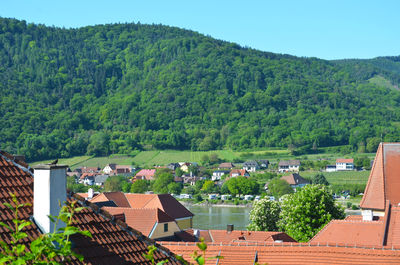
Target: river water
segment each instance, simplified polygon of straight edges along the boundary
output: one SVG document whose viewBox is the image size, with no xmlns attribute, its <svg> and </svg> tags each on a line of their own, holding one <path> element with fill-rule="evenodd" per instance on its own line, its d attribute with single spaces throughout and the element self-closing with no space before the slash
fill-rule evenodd
<svg viewBox="0 0 400 265">
<path fill-rule="evenodd" d="M 195 215 L 193 221 L 193 228 L 198 229 L 219 229 L 225 230 L 228 224 L 234 224 L 234 230 L 246 230 L 246 226 L 250 223 L 249 218 L 249 214 L 251 210 L 251 206 L 247 207 L 235 207 L 213 206 L 205 206 L 185 205 L 185 207 L 189 209 Z M 346 215 L 360 215 L 361 213 L 359 210 L 355 211 L 350 210 L 346 210 Z"/>
<path fill-rule="evenodd" d="M 234 207 L 212 206 L 198 206 L 188 205 L 184 207 L 189 209 L 195 215 L 193 221 L 193 228 L 198 229 L 226 229 L 227 224 L 234 224 L 234 230 L 246 230 L 246 227 L 249 223 L 249 214 L 252 207 Z"/>
</svg>

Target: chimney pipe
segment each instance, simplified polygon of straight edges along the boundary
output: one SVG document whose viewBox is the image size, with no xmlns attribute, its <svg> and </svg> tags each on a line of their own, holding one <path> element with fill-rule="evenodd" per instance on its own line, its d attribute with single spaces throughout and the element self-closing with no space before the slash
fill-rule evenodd
<svg viewBox="0 0 400 265">
<path fill-rule="evenodd" d="M 232 224 L 228 224 L 227 227 L 227 232 L 232 232 L 234 229 L 234 225 Z"/>
<path fill-rule="evenodd" d="M 94 191 L 93 188 L 89 188 L 88 190 L 88 194 L 87 198 L 88 200 L 92 199 L 94 195 Z"/>
<path fill-rule="evenodd" d="M 66 186 L 66 173 L 67 165 L 47 164 L 42 165 L 38 165 L 34 167 L 34 195 L 33 216 L 36 223 L 43 233 L 50 233 L 54 232 L 54 226 L 48 217 L 49 215 L 58 216 L 62 205 L 67 199 Z M 62 223 L 59 223 L 57 229 L 66 225 Z"/>
</svg>

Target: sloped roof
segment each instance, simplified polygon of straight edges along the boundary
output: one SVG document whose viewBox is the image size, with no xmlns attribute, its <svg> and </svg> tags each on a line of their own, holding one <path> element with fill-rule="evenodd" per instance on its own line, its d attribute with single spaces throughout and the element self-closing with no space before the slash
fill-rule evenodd
<svg viewBox="0 0 400 265">
<path fill-rule="evenodd" d="M 282 240 L 285 242 L 297 242 L 285 233 L 280 232 L 260 231 L 246 231 L 236 230 L 229 232 L 225 230 L 209 230 L 210 237 L 212 238 L 212 242 L 216 243 L 220 242 L 224 243 L 235 242 L 245 242 L 243 241 L 250 242 L 273 242 L 276 240 Z"/>
<path fill-rule="evenodd" d="M 168 215 L 175 219 L 191 217 L 194 216 L 190 211 L 169 194 L 136 194 L 132 193 L 112 192 L 107 192 L 99 195 L 93 198 L 90 202 L 99 202 L 103 201 L 112 200 L 116 203 L 118 207 L 133 208 L 138 208 L 153 209 L 158 208 L 165 212 Z"/>
<path fill-rule="evenodd" d="M 359 264 L 367 265 L 388 264 L 399 264 L 400 254 L 400 250 L 345 247 L 344 245 L 334 246 L 323 246 L 294 243 L 285 243 L 281 244 L 271 243 L 266 243 L 262 245 L 240 244 L 215 244 L 209 243 L 207 249 L 206 255 L 206 264 L 215 264 L 222 265 L 227 264 L 234 265 L 255 264 L 256 261 L 260 264 L 277 265 L 285 264 L 288 265 L 298 265 L 321 264 L 329 265 L 334 264 L 350 265 Z M 178 242 L 162 242 L 162 245 L 168 248 L 175 253 L 182 256 L 187 260 L 193 262 L 191 255 L 194 250 L 198 250 L 196 243 Z M 207 259 L 207 258 L 217 256 L 224 257 L 220 259 Z"/>
<path fill-rule="evenodd" d="M 392 206 L 390 216 L 390 220 L 388 225 L 387 240 L 386 244 L 389 246 L 400 246 L 400 207 L 398 206 Z"/>
<path fill-rule="evenodd" d="M 318 233 L 308 242 L 313 243 L 319 243 L 323 244 L 330 243 L 337 243 L 351 245 L 376 246 L 382 246 L 383 239 L 384 235 L 384 229 L 385 225 L 383 221 L 373 221 L 351 220 L 332 220 Z"/>
<path fill-rule="evenodd" d="M 158 208 L 162 210 L 167 214 L 173 218 L 176 219 L 190 217 L 195 216 L 189 210 L 180 203 L 172 196 L 169 194 L 131 194 L 129 193 L 125 195 L 130 204 L 134 208 Z"/>
<path fill-rule="evenodd" d="M 310 182 L 302 177 L 298 174 L 296 173 L 294 173 L 286 176 L 282 176 L 281 179 L 289 183 L 287 184 L 294 185 L 305 184 L 309 184 Z"/>
<path fill-rule="evenodd" d="M 71 263 L 75 264 L 149 264 L 142 254 L 147 253 L 147 246 L 152 245 L 158 245 L 152 240 L 147 238 L 137 231 L 128 227 L 125 223 L 118 221 L 112 221 L 112 216 L 105 211 L 101 210 L 95 205 L 86 201 L 78 195 L 73 195 L 69 194 L 69 200 L 77 200 L 79 204 L 86 207 L 81 211 L 74 215 L 73 224 L 82 230 L 89 230 L 93 235 L 92 239 L 81 235 L 74 235 L 72 238 L 76 252 L 84 256 L 84 261 L 80 262 L 75 260 Z M 20 203 L 29 203 L 33 204 L 33 177 L 26 164 L 15 161 L 11 155 L 0 151 L 0 220 L 7 224 L 12 224 L 13 217 L 10 211 L 4 204 L 6 202 L 11 202 L 10 192 L 16 195 Z M 158 247 L 159 249 L 154 257 L 159 261 L 169 258 L 172 264 L 180 264 L 174 258 L 170 251 L 162 247 Z M 24 242 L 28 244 L 32 239 L 36 238 L 40 235 L 37 225 L 33 224 L 23 229 L 29 236 Z M 20 210 L 19 215 L 20 219 L 28 220 L 33 213 L 33 206 L 25 206 Z M 11 233 L 3 229 L 0 229 L 0 240 L 4 240 L 6 243 L 10 243 Z"/>
<path fill-rule="evenodd" d="M 136 177 L 145 177 L 145 179 L 149 180 L 153 180 L 154 178 L 154 174 L 155 176 L 156 170 L 154 169 L 143 169 L 139 171 L 135 176 Z"/>
<path fill-rule="evenodd" d="M 112 201 L 119 207 L 126 207 L 130 208 L 131 206 L 128 201 L 123 192 L 105 192 L 96 196 L 92 199 L 89 201 L 93 202 Z"/>
<path fill-rule="evenodd" d="M 230 162 L 225 162 L 223 163 L 222 163 L 217 167 L 222 168 L 232 168 L 235 166 Z"/>
<path fill-rule="evenodd" d="M 400 159 L 400 143 L 381 143 L 378 148 L 371 171 L 364 195 L 360 203 L 361 208 L 366 209 L 384 210 L 386 200 L 389 200 L 394 206 L 400 202 Z"/>
<path fill-rule="evenodd" d="M 234 174 L 238 174 L 240 176 L 245 176 L 246 172 L 248 174 L 247 170 L 243 169 L 234 169 L 230 171 L 230 176 L 232 176 Z"/>
<path fill-rule="evenodd" d="M 114 207 L 103 207 L 103 209 L 113 215 L 118 215 L 123 214 L 125 218 L 125 223 L 131 227 L 139 231 L 145 235 L 149 236 L 156 222 L 161 223 L 174 222 L 174 219 L 166 214 L 166 213 L 157 208 L 141 209 L 134 208 Z"/>
<path fill-rule="evenodd" d="M 247 161 L 243 163 L 243 166 L 248 167 L 258 167 L 259 165 L 257 161 L 251 160 L 252 161 Z"/>
<path fill-rule="evenodd" d="M 336 159 L 336 163 L 354 163 L 354 159 Z"/>
</svg>

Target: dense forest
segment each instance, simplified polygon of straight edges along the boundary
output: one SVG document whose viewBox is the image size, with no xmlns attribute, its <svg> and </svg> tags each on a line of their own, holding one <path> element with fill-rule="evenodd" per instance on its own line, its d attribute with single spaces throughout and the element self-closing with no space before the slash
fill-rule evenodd
<svg viewBox="0 0 400 265">
<path fill-rule="evenodd" d="M 271 147 L 287 147 L 307 150 L 325 146 L 348 145 L 352 150 L 367 151 L 382 139 L 392 141 L 400 141 L 400 94 L 398 87 L 400 80 L 400 57 L 381 57 L 369 60 L 351 60 L 329 61 L 263 52 L 205 36 L 192 31 L 160 25 L 143 25 L 139 23 L 102 25 L 68 29 L 31 24 L 13 19 L 0 18 L 0 148 L 13 153 L 24 154 L 30 160 L 35 160 L 86 154 L 101 155 L 116 153 L 128 154 L 142 148 L 208 150 L 225 148 L 240 149 Z"/>
</svg>

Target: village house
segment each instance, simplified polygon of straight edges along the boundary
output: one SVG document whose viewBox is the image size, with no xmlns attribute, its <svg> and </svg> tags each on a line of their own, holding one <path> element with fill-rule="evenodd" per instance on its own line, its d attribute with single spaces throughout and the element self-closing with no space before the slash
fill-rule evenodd
<svg viewBox="0 0 400 265">
<path fill-rule="evenodd" d="M 134 178 L 136 180 L 142 179 L 147 180 L 154 180 L 155 178 L 156 169 L 143 169 L 136 173 L 136 174 Z"/>
<path fill-rule="evenodd" d="M 153 221 L 159 220 L 156 218 L 160 218 L 166 223 L 175 222 L 181 231 L 182 230 L 192 228 L 193 222 L 192 220 L 194 215 L 188 210 L 172 196 L 169 194 L 137 194 L 117 192 L 105 192 L 94 197 L 90 202 L 97 203 L 102 203 L 108 201 L 113 201 L 117 208 L 126 209 L 159 209 L 166 214 L 161 214 L 158 212 L 152 212 Z M 174 225 L 170 224 L 170 230 L 163 234 L 162 234 L 165 238 L 171 231 L 175 231 Z M 119 210 L 113 209 L 114 213 L 120 214 Z M 152 235 L 152 238 L 161 234 L 156 234 Z M 136 228 L 135 226 L 132 227 L 140 231 L 140 227 Z M 139 222 L 146 222 L 145 218 Z M 127 215 L 129 215 L 133 212 L 128 211 Z M 131 221 L 126 220 L 129 226 Z M 172 221 L 168 218 L 170 217 L 174 220 Z M 146 221 L 150 222 L 150 218 Z"/>
<path fill-rule="evenodd" d="M 179 163 L 180 165 L 180 169 L 185 172 L 188 173 L 189 173 L 189 168 L 191 165 L 191 163 L 185 162 L 181 162 Z"/>
<path fill-rule="evenodd" d="M 236 177 L 241 176 L 246 177 L 250 177 L 250 174 L 246 171 L 248 170 L 242 169 L 234 169 L 230 171 L 229 176 L 232 177 Z"/>
<path fill-rule="evenodd" d="M 214 171 L 211 177 L 211 178 L 213 181 L 220 180 L 222 179 L 220 178 L 224 175 L 229 174 L 229 171 L 225 170 L 218 170 Z"/>
<path fill-rule="evenodd" d="M 300 160 L 283 160 L 278 163 L 278 170 L 280 173 L 292 171 L 297 172 L 300 170 L 300 164 L 301 166 Z"/>
<path fill-rule="evenodd" d="M 269 165 L 269 160 L 268 160 L 262 159 L 264 160 L 258 160 L 258 163 L 261 169 L 267 169 Z"/>
<path fill-rule="evenodd" d="M 131 166 L 127 165 L 107 164 L 103 169 L 102 171 L 106 174 L 111 175 L 130 176 L 133 174 L 134 170 L 135 169 Z"/>
<path fill-rule="evenodd" d="M 84 173 L 80 176 L 79 181 L 79 183 L 86 185 L 94 185 L 94 180 L 96 175 L 97 177 L 98 173 Z"/>
<path fill-rule="evenodd" d="M 98 186 L 102 187 L 106 181 L 109 177 L 109 175 L 103 174 L 102 175 L 98 175 L 94 177 L 94 183 L 97 187 Z"/>
<path fill-rule="evenodd" d="M 307 180 L 302 177 L 297 173 L 293 173 L 291 174 L 286 176 L 282 176 L 281 179 L 284 180 L 296 191 L 297 188 L 301 188 L 308 184 L 310 184 L 310 181 Z"/>
<path fill-rule="evenodd" d="M 162 210 L 158 208 L 134 208 L 112 207 L 101 207 L 108 212 L 116 218 L 126 223 L 131 227 L 139 231 L 149 238 L 157 240 L 170 240 L 175 238 L 175 233 L 182 231 L 178 226 L 176 221 Z"/>
<path fill-rule="evenodd" d="M 77 168 L 76 171 L 80 172 L 81 174 L 86 173 L 100 173 L 100 168 L 98 167 L 79 167 L 81 168 Z"/>
<path fill-rule="evenodd" d="M 249 172 L 255 172 L 255 171 L 260 169 L 260 166 L 257 161 L 246 161 L 243 165 L 242 169 L 247 170 Z"/>
<path fill-rule="evenodd" d="M 183 178 L 183 183 L 186 184 L 191 184 L 189 185 L 193 186 L 199 181 L 203 179 L 200 177 L 192 176 L 188 175 L 184 175 Z"/>
<path fill-rule="evenodd" d="M 174 171 L 178 168 L 180 167 L 179 163 L 169 163 L 167 166 L 167 168 L 173 170 Z"/>
<path fill-rule="evenodd" d="M 48 216 L 57 216 L 60 210 L 59 202 L 74 201 L 83 209 L 73 215 L 73 225 L 83 231 L 89 231 L 93 237 L 88 237 L 78 234 L 71 236 L 73 251 L 83 256 L 83 262 L 73 258 L 68 264 L 86 264 L 90 265 L 105 264 L 146 264 L 150 262 L 142 255 L 147 253 L 149 246 L 156 245 L 157 249 L 154 256 L 157 262 L 167 259 L 174 264 L 181 264 L 181 262 L 175 259 L 175 255 L 169 250 L 161 246 L 138 231 L 128 226 L 120 220 L 114 219 L 111 215 L 78 195 L 66 192 L 66 165 L 48 164 L 35 166 L 33 169 L 23 162 L 16 159 L 8 153 L 0 151 L 0 205 L 1 221 L 10 226 L 12 231 L 14 226 L 13 220 L 14 216 L 12 212 L 5 204 L 13 202 L 10 194 L 14 194 L 20 203 L 30 203 L 30 205 L 24 206 L 19 213 L 19 219 L 32 222 L 32 224 L 24 228 L 24 232 L 28 234 L 21 242 L 29 247 L 31 242 L 45 233 L 53 233 L 54 227 Z M 9 244 L 13 232 L 3 228 L 0 232 L 0 240 Z"/>
<path fill-rule="evenodd" d="M 349 171 L 354 170 L 354 160 L 352 159 L 337 159 L 336 162 L 336 171 Z"/>
<path fill-rule="evenodd" d="M 218 169 L 223 170 L 230 170 L 234 168 L 235 166 L 230 162 L 226 162 L 219 164 Z"/>
</svg>

